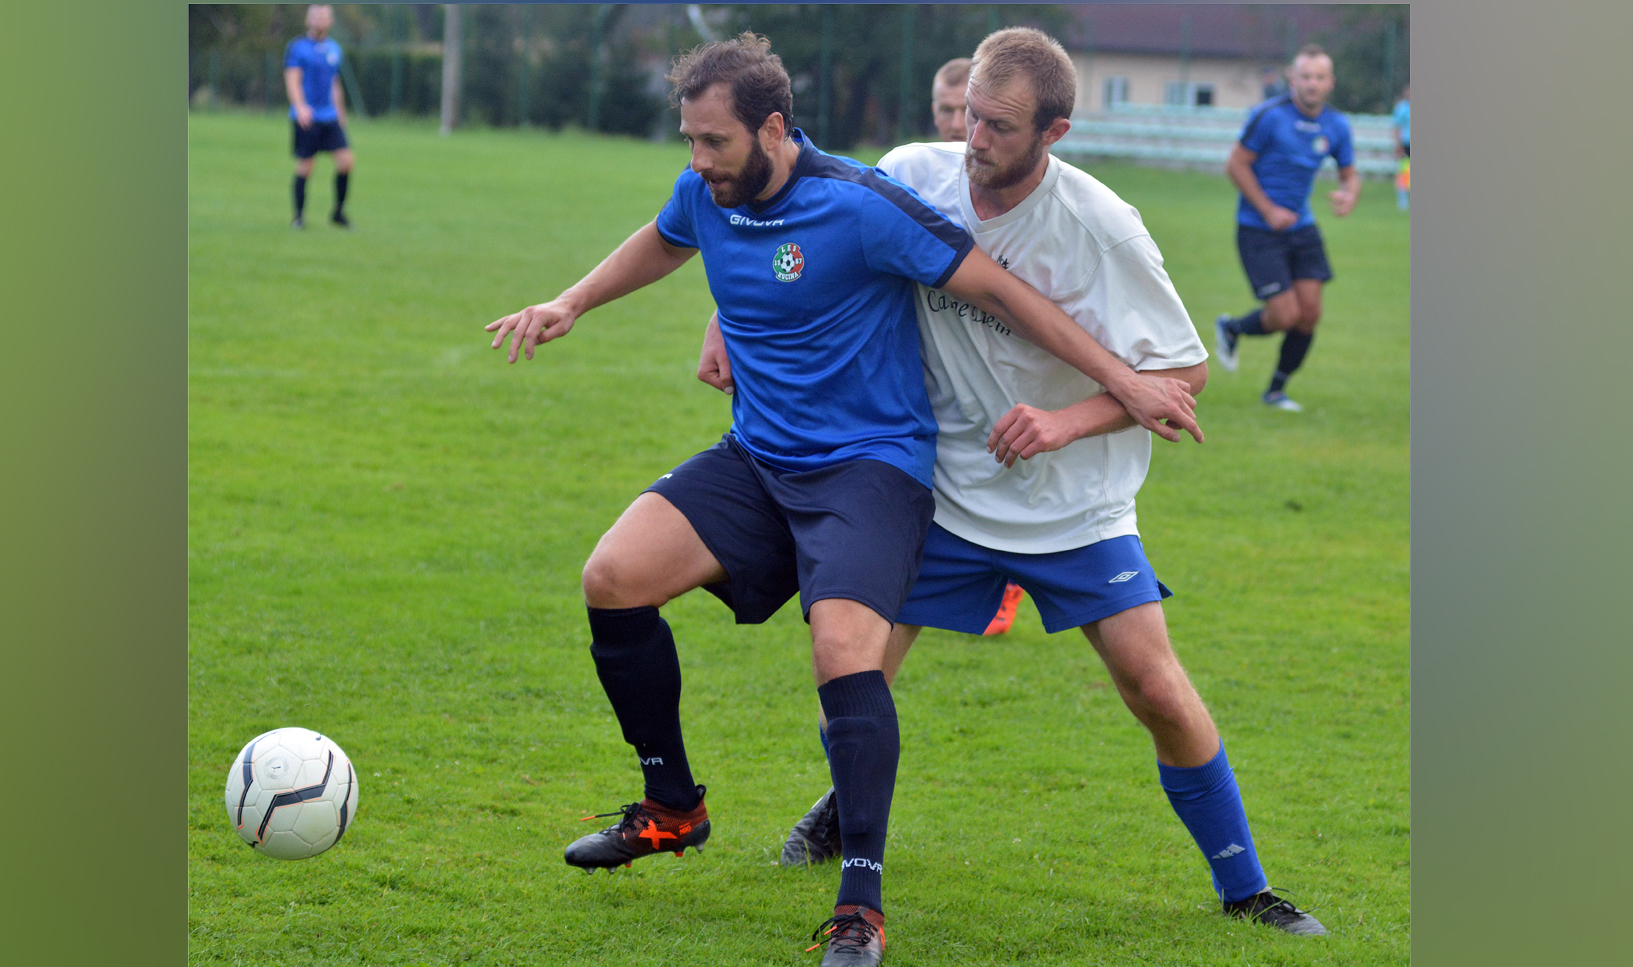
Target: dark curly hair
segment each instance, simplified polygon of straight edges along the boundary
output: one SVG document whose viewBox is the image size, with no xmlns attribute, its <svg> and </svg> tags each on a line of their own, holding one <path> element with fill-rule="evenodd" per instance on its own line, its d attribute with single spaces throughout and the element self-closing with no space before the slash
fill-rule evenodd
<svg viewBox="0 0 1633 967">
<path fill-rule="evenodd" d="M 678 108 L 682 100 L 696 99 L 715 84 L 726 83 L 729 87 L 734 116 L 752 132 L 758 132 L 772 112 L 783 116 L 786 138 L 793 128 L 791 82 L 779 57 L 771 52 L 769 39 L 747 30 L 735 38 L 701 45 L 677 57 L 667 77 L 672 86 L 670 103 Z"/>
</svg>

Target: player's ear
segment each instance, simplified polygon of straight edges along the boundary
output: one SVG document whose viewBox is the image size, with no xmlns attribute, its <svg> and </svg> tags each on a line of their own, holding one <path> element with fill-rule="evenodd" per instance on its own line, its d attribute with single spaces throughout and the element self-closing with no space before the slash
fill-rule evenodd
<svg viewBox="0 0 1633 967">
<path fill-rule="evenodd" d="M 759 132 L 762 142 L 762 146 L 767 148 L 774 147 L 786 138 L 788 134 L 786 119 L 780 112 L 773 112 L 767 116 Z"/>
<path fill-rule="evenodd" d="M 1046 147 L 1051 146 L 1064 137 L 1071 127 L 1071 121 L 1066 118 L 1056 118 L 1043 133 L 1043 142 Z"/>
</svg>

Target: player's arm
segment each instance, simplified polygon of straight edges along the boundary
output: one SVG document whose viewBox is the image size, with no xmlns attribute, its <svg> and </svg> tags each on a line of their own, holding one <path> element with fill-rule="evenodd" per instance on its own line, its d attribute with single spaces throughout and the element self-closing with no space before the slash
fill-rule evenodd
<svg viewBox="0 0 1633 967">
<path fill-rule="evenodd" d="M 1238 142 L 1233 147 L 1226 163 L 1226 173 L 1250 205 L 1258 211 L 1273 231 L 1281 231 L 1298 223 L 1298 213 L 1274 203 L 1264 191 L 1252 169 L 1258 155 Z"/>
<path fill-rule="evenodd" d="M 1140 425 L 1172 442 L 1179 442 L 1183 429 L 1201 443 L 1204 437 L 1194 417 L 1195 401 L 1184 383 L 1172 379 L 1138 374 L 1104 348 L 1062 310 L 1030 286 L 1005 271 L 978 249 L 973 249 L 942 288 L 973 303 L 1011 326 L 1022 336 L 1095 380 L 1123 405 Z"/>
<path fill-rule="evenodd" d="M 488 324 L 484 330 L 496 333 L 491 348 L 499 349 L 507 336 L 511 337 L 508 359 L 513 364 L 522 351 L 528 360 L 533 358 L 534 345 L 567 335 L 580 315 L 667 276 L 696 254 L 696 249 L 673 246 L 660 235 L 654 220 L 638 230 L 581 280 L 549 302 L 531 306 Z"/>
<path fill-rule="evenodd" d="M 1058 450 L 1077 440 L 1133 427 L 1136 422 L 1123 405 L 1109 393 L 1101 393 L 1061 410 L 1051 411 L 1019 403 L 997 423 L 989 436 L 987 448 L 999 463 L 1012 467 L 1017 459 L 1028 459 L 1040 453 Z M 1202 393 L 1208 374 L 1206 362 L 1188 367 L 1139 371 L 1141 375 L 1183 381 L 1193 396 Z"/>
<path fill-rule="evenodd" d="M 722 333 L 719 328 L 719 319 L 717 309 L 712 315 L 706 327 L 697 376 L 699 380 L 729 395 L 734 393 L 734 381 L 731 375 L 731 368 Z"/>
<path fill-rule="evenodd" d="M 1355 166 L 1351 165 L 1338 170 L 1340 189 L 1329 193 L 1329 198 L 1334 214 L 1340 217 L 1347 216 L 1353 209 L 1358 200 L 1361 190 L 1361 178 Z"/>
<path fill-rule="evenodd" d="M 331 101 L 336 110 L 338 123 L 344 127 L 347 121 L 343 84 L 338 74 L 332 79 L 331 90 Z"/>
<path fill-rule="evenodd" d="M 304 96 L 303 81 L 304 71 L 298 67 L 287 67 L 284 72 L 286 91 L 289 102 L 296 112 L 296 123 L 303 128 L 311 127 L 313 113 Z"/>
</svg>

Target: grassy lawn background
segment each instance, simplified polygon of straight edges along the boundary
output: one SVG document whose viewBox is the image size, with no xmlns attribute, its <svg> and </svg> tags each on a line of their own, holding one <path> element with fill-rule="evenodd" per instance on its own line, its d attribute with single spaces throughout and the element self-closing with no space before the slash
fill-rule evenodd
<svg viewBox="0 0 1633 967">
<path fill-rule="evenodd" d="M 567 286 L 660 208 L 686 159 L 683 147 L 564 134 L 470 131 L 443 140 L 427 125 L 375 122 L 354 128 L 353 233 L 326 226 L 330 167 L 321 159 L 309 190 L 308 230 L 288 229 L 287 121 L 249 115 L 195 115 L 190 121 L 190 960 L 202 964 L 815 964 L 802 939 L 829 913 L 838 870 L 784 870 L 774 864 L 786 829 L 829 784 L 816 737 L 808 639 L 795 607 L 759 627 L 737 627 L 713 598 L 697 592 L 668 606 L 686 677 L 683 712 L 694 771 L 708 786 L 714 836 L 702 856 L 656 857 L 614 875 L 587 876 L 562 864 L 561 847 L 591 827 L 577 820 L 639 797 L 640 773 L 594 677 L 577 573 L 595 541 L 637 492 L 729 426 L 728 401 L 692 376 L 710 302 L 698 259 L 667 280 L 584 317 L 569 338 L 510 368 L 487 345 L 483 324 Z M 1327 939 L 1295 939 L 1219 917 L 1205 863 L 1161 795 L 1150 745 L 1080 633 L 1046 636 L 1029 602 L 1011 633 L 998 641 L 926 630 L 896 685 L 904 751 L 888 840 L 890 964 L 1405 964 L 1408 954 L 1408 226 L 1387 185 L 1370 181 L 1356 214 L 1341 221 L 1318 209 L 1336 273 L 1314 350 L 1289 388 L 1307 412 L 1273 412 L 1256 401 L 1275 362 L 1276 338 L 1248 342 L 1238 375 L 1215 370 L 1199 409 L 1208 444 L 1159 445 L 1139 504 L 1145 548 L 1175 596 L 1166 606 L 1175 646 L 1224 733 L 1269 877 L 1330 926 Z M 286 724 L 320 729 L 342 743 L 362 777 L 358 821 L 339 848 L 314 860 L 282 864 L 245 849 L 226 821 L 221 792 L 233 753 L 255 733 Z M 1090 170 L 1140 209 L 1207 343 L 1214 314 L 1252 305 L 1233 250 L 1233 193 L 1222 177 L 1104 164 Z"/>
</svg>

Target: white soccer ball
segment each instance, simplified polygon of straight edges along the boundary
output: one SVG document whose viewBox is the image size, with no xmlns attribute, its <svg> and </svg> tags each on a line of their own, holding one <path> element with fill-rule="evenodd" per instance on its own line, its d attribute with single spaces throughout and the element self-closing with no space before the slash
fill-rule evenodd
<svg viewBox="0 0 1633 967">
<path fill-rule="evenodd" d="M 292 860 L 313 857 L 337 843 L 355 818 L 358 800 L 358 787 L 355 772 L 346 754 L 328 737 L 304 728 L 280 728 L 255 737 L 240 751 L 229 771 L 224 797 L 229 819 L 241 838 L 259 852 L 280 859 Z"/>
</svg>

